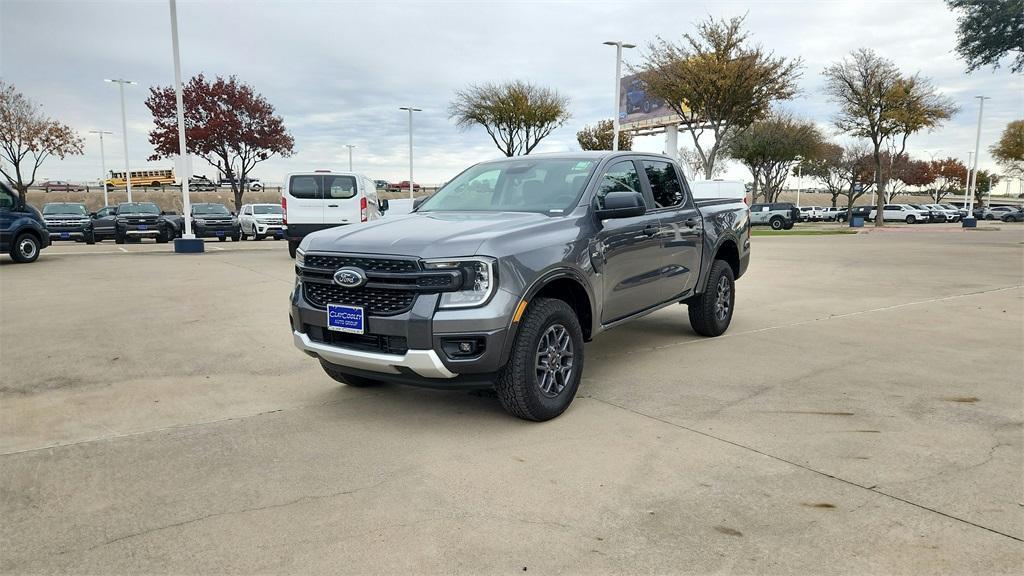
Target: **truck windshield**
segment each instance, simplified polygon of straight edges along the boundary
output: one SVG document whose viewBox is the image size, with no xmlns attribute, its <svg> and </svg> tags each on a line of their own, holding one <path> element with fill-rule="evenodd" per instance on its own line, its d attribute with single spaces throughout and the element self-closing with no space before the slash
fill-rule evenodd
<svg viewBox="0 0 1024 576">
<path fill-rule="evenodd" d="M 428 199 L 418 208 L 417 212 L 448 211 L 502 211 L 563 213 L 574 207 L 597 162 L 586 159 L 533 159 L 524 157 L 512 160 L 479 164 L 463 172 Z"/>
<path fill-rule="evenodd" d="M 254 214 L 283 214 L 282 206 L 276 205 L 254 205 Z"/>
<path fill-rule="evenodd" d="M 160 210 L 155 203 L 149 202 L 134 202 L 130 203 L 123 203 L 118 206 L 118 214 L 159 214 Z"/>
<path fill-rule="evenodd" d="M 48 204 L 43 207 L 43 215 L 86 215 L 87 213 L 85 206 L 80 204 Z"/>
<path fill-rule="evenodd" d="M 227 215 L 230 213 L 225 206 L 218 204 L 194 204 L 192 210 L 193 214 Z"/>
</svg>

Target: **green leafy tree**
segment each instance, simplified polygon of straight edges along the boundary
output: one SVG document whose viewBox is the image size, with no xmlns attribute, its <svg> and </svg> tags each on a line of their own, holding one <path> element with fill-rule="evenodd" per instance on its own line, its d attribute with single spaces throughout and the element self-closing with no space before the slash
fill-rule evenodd
<svg viewBox="0 0 1024 576">
<path fill-rule="evenodd" d="M 46 160 L 54 156 L 62 159 L 69 155 L 83 154 L 84 140 L 68 126 L 47 116 L 42 112 L 41 107 L 16 90 L 14 86 L 0 80 L 0 171 L 17 193 L 23 203 L 29 187 L 34 184 L 38 169 Z"/>
<path fill-rule="evenodd" d="M 861 48 L 853 51 L 846 59 L 826 67 L 823 73 L 826 80 L 826 94 L 840 106 L 833 123 L 842 131 L 869 140 L 872 146 L 875 188 L 877 192 L 877 207 L 876 226 L 883 226 L 882 209 L 886 199 L 887 175 L 894 173 L 893 163 L 904 154 L 908 137 L 923 130 L 933 129 L 957 110 L 950 99 L 938 93 L 929 80 L 916 74 L 908 77 L 903 76 L 893 62 L 878 55 L 871 49 Z M 889 166 L 883 166 L 883 147 L 888 154 Z"/>
<path fill-rule="evenodd" d="M 998 142 L 989 148 L 990 152 L 997 162 L 1005 171 L 1008 176 L 1017 177 L 1024 177 L 1024 120 L 1014 120 L 1007 124 Z"/>
<path fill-rule="evenodd" d="M 979 170 L 977 174 L 974 189 L 974 201 L 976 205 L 981 203 L 990 196 L 991 189 L 997 185 L 1000 180 L 999 175 L 986 170 Z"/>
<path fill-rule="evenodd" d="M 1002 58 L 1012 56 L 1011 72 L 1018 73 L 1024 70 L 1024 0 L 946 0 L 947 5 L 953 10 L 959 12 L 957 31 L 957 51 L 968 64 L 968 73 L 988 65 L 998 69 Z"/>
<path fill-rule="evenodd" d="M 612 150 L 614 125 L 612 120 L 601 120 L 594 126 L 587 125 L 577 133 L 577 141 L 583 150 Z M 618 137 L 618 149 L 626 151 L 631 150 L 633 138 L 631 133 L 620 130 Z"/>
<path fill-rule="evenodd" d="M 955 158 L 950 157 L 945 159 L 938 159 L 931 162 L 931 170 L 936 176 L 936 185 L 932 191 L 936 203 L 942 202 L 945 197 L 951 194 L 963 194 L 966 187 L 968 175 L 968 169 L 963 162 Z"/>
<path fill-rule="evenodd" d="M 797 119 L 782 113 L 773 113 L 766 118 L 755 122 L 745 130 L 729 140 L 727 154 L 747 167 L 753 176 L 752 198 L 756 201 L 758 197 L 763 197 L 766 202 L 775 202 L 790 171 L 799 157 L 808 158 L 816 156 L 823 143 L 823 137 L 813 122 Z"/>
<path fill-rule="evenodd" d="M 801 60 L 783 58 L 750 43 L 748 33 L 743 30 L 743 17 L 727 20 L 708 19 L 697 24 L 696 34 L 685 34 L 678 44 L 659 38 L 649 45 L 642 64 L 635 69 L 650 94 L 665 101 L 668 107 L 683 120 L 683 126 L 690 135 L 696 151 L 701 158 L 705 177 L 712 179 L 720 152 L 728 143 L 728 138 L 768 115 L 774 102 L 792 99 L 798 93 L 797 82 L 800 76 Z M 710 145 L 701 137 L 706 135 L 713 137 Z"/>
<path fill-rule="evenodd" d="M 570 118 L 568 97 L 562 96 L 555 90 L 519 80 L 499 83 L 488 83 L 470 86 L 456 92 L 454 100 L 449 105 L 449 115 L 461 130 L 468 130 L 475 126 L 482 126 L 502 153 L 509 157 L 529 154 L 545 138 Z"/>
</svg>

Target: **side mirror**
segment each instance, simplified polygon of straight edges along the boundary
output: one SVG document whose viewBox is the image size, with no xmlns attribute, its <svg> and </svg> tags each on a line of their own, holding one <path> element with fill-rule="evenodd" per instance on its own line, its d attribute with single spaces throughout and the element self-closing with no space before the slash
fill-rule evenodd
<svg viewBox="0 0 1024 576">
<path fill-rule="evenodd" d="M 389 203 L 388 199 L 379 199 L 379 209 L 382 213 L 387 211 L 388 209 L 389 211 Z"/>
<path fill-rule="evenodd" d="M 97 218 L 97 214 L 96 212 L 92 212 L 88 215 L 90 215 L 90 218 Z"/>
<path fill-rule="evenodd" d="M 611 192 L 606 195 L 604 199 L 604 207 L 596 210 L 597 217 L 602 220 L 606 219 L 627 218 L 644 215 L 646 212 L 646 207 L 642 194 L 630 191 L 623 191 L 621 192 Z"/>
</svg>

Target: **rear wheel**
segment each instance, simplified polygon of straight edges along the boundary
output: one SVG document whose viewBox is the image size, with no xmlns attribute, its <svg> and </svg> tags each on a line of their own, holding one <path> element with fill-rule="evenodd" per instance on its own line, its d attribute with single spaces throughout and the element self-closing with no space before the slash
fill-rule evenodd
<svg viewBox="0 0 1024 576">
<path fill-rule="evenodd" d="M 912 215 L 908 215 L 905 220 L 907 224 L 914 224 L 916 220 L 916 218 Z"/>
<path fill-rule="evenodd" d="M 785 224 L 783 218 L 777 216 L 772 218 L 771 218 L 769 223 L 772 230 L 782 230 Z"/>
<path fill-rule="evenodd" d="M 84 240 L 87 245 L 92 245 L 96 243 L 95 233 L 92 231 L 87 231 L 84 235 Z"/>
<path fill-rule="evenodd" d="M 711 337 L 718 336 L 725 332 L 730 324 L 734 309 L 735 297 L 735 278 L 731 267 L 724 260 L 715 260 L 709 273 L 708 283 L 704 292 L 687 301 L 690 324 L 694 331 L 701 335 Z"/>
<path fill-rule="evenodd" d="M 322 360 L 320 360 L 321 365 L 326 374 L 336 381 L 354 387 L 367 387 L 376 386 L 384 383 L 379 380 L 357 376 L 343 374 L 333 365 Z"/>
<path fill-rule="evenodd" d="M 231 237 L 233 242 L 239 242 L 241 239 L 241 233 L 239 232 L 240 233 L 236 234 Z"/>
<path fill-rule="evenodd" d="M 29 263 L 33 262 L 38 258 L 40 250 L 39 245 L 39 240 L 33 235 L 29 233 L 21 233 L 16 239 L 10 250 L 10 255 L 15 262 L 22 263 Z"/>
<path fill-rule="evenodd" d="M 495 386 L 501 405 L 510 413 L 525 420 L 544 421 L 556 417 L 566 410 L 573 400 L 578 388 L 583 368 L 583 334 L 574 310 L 563 300 L 539 298 L 530 304 L 519 326 L 508 362 L 499 374 Z"/>
</svg>

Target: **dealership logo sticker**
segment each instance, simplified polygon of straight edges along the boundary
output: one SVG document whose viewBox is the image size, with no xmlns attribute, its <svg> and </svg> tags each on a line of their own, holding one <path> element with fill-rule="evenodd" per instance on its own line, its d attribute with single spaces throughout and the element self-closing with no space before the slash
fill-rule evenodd
<svg viewBox="0 0 1024 576">
<path fill-rule="evenodd" d="M 346 288 L 357 288 L 366 283 L 367 279 L 366 275 L 361 269 L 353 267 L 344 267 L 337 270 L 334 274 L 333 278 L 335 283 Z"/>
</svg>

